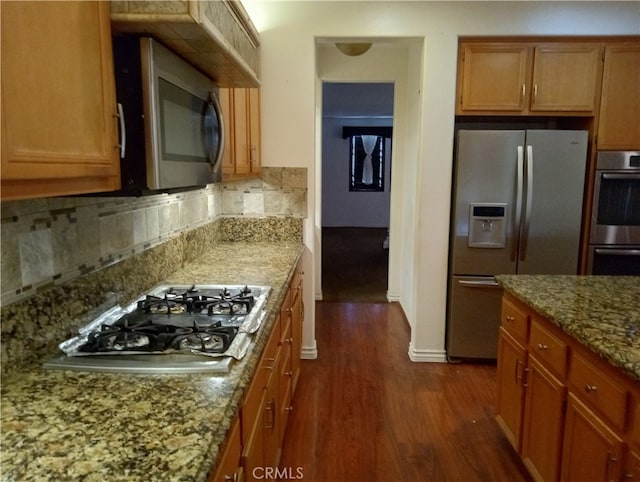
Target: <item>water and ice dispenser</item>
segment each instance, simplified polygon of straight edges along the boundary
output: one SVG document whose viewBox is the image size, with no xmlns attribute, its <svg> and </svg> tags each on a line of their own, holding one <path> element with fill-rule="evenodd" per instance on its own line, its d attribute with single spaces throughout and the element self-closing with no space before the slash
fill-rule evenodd
<svg viewBox="0 0 640 482">
<path fill-rule="evenodd" d="M 468 246 L 476 248 L 504 248 L 506 244 L 506 235 L 507 203 L 470 203 L 469 220 Z"/>
</svg>

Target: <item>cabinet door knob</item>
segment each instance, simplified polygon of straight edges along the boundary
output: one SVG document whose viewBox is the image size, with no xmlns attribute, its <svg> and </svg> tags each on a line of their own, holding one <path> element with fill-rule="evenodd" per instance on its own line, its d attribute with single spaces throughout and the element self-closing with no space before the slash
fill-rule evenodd
<svg viewBox="0 0 640 482">
<path fill-rule="evenodd" d="M 540 343 L 537 346 L 538 350 L 545 351 L 548 349 L 548 346 L 544 344 Z"/>
<path fill-rule="evenodd" d="M 585 390 L 587 393 L 596 392 L 597 390 L 597 386 L 589 384 L 586 384 L 585 389 Z"/>
</svg>

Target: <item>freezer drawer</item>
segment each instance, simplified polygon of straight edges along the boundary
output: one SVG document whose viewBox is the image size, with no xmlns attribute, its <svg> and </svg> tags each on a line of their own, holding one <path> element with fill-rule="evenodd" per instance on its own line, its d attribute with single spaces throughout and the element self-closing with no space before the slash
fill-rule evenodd
<svg viewBox="0 0 640 482">
<path fill-rule="evenodd" d="M 447 333 L 447 354 L 449 358 L 486 359 L 495 359 L 497 355 L 497 346 L 502 290 L 492 277 L 462 277 L 454 276 L 450 279 Z"/>
</svg>

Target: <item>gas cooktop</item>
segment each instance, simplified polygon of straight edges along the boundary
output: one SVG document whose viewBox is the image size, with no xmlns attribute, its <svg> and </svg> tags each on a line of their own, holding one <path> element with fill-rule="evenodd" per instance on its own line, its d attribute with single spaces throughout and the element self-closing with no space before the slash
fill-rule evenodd
<svg viewBox="0 0 640 482">
<path fill-rule="evenodd" d="M 44 368 L 126 373 L 173 373 L 228 372 L 233 360 L 243 358 L 251 342 L 251 335 L 257 331 L 266 315 L 265 306 L 270 290 L 269 286 L 233 285 L 163 285 L 155 288 L 125 308 L 117 306 L 107 311 L 79 330 L 79 334 L 58 346 L 65 353 L 44 363 Z"/>
</svg>

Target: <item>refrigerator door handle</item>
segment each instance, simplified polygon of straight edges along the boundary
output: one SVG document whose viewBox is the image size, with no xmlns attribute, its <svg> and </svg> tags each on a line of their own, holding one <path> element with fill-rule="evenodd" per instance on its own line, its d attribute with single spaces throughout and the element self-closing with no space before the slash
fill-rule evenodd
<svg viewBox="0 0 640 482">
<path fill-rule="evenodd" d="M 480 281 L 458 280 L 458 284 L 465 287 L 474 288 L 498 288 L 501 286 L 497 282 L 492 280 L 488 281 Z"/>
<path fill-rule="evenodd" d="M 520 260 L 524 261 L 526 257 L 528 239 L 533 198 L 533 147 L 530 145 L 527 146 L 526 167 L 526 175 L 527 187 L 525 209 L 525 215 L 521 237 L 520 256 Z"/>
<path fill-rule="evenodd" d="M 511 260 L 517 262 L 518 248 L 520 241 L 522 201 L 523 199 L 523 183 L 524 159 L 523 146 L 517 146 L 517 167 L 516 172 L 517 176 L 516 189 L 516 196 L 515 215 L 513 232 L 514 234 L 511 255 Z"/>
</svg>

